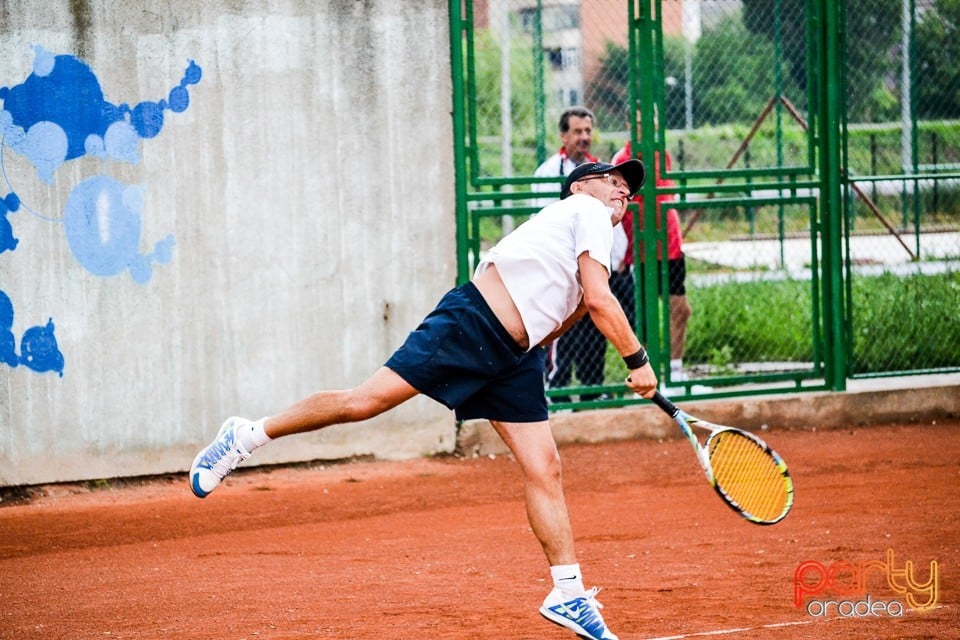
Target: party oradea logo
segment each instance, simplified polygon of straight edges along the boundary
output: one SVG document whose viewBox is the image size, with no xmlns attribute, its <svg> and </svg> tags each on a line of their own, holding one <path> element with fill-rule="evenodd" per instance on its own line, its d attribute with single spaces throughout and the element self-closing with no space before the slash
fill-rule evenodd
<svg viewBox="0 0 960 640">
<path fill-rule="evenodd" d="M 892 549 L 887 549 L 885 561 L 877 559 L 856 561 L 838 560 L 827 563 L 811 560 L 800 563 L 794 574 L 794 605 L 805 610 L 811 616 L 820 618 L 835 617 L 849 618 L 884 617 L 902 617 L 907 610 L 922 612 L 936 608 L 939 598 L 939 567 L 936 560 L 930 560 L 928 567 L 917 567 L 912 560 L 898 562 Z"/>
</svg>

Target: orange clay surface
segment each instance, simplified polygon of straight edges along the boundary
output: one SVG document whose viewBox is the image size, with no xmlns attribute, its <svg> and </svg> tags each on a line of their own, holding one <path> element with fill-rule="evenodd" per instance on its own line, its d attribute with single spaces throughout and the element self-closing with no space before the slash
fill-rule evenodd
<svg viewBox="0 0 960 640">
<path fill-rule="evenodd" d="M 540 618 L 538 608 L 549 587 L 546 563 L 525 518 L 518 467 L 509 456 L 490 458 L 444 458 L 239 470 L 205 501 L 190 495 L 184 474 L 141 481 L 39 487 L 0 508 L 0 638 L 21 640 L 90 639 L 291 640 L 305 638 L 388 639 L 573 639 L 574 635 Z M 889 639 L 960 638 L 960 420 L 932 424 L 793 431 L 771 429 L 762 434 L 788 461 L 797 487 L 795 508 L 782 523 L 766 527 L 749 524 L 724 505 L 706 483 L 686 441 L 635 441 L 561 447 L 566 489 L 586 585 L 602 585 L 605 620 L 621 639 L 680 638 L 758 639 L 835 638 Z M 814 600 L 850 603 L 829 605 L 826 620 L 794 606 L 794 574 L 805 560 L 820 563 L 834 578 Z M 915 612 L 889 583 L 930 583 L 931 562 L 936 562 L 936 607 Z M 870 602 L 904 602 L 902 615 L 841 616 L 868 597 Z M 806 589 L 817 587 L 816 564 L 807 564 Z M 930 602 L 930 590 L 915 596 L 914 602 Z M 861 567 L 867 575 L 857 590 Z"/>
</svg>

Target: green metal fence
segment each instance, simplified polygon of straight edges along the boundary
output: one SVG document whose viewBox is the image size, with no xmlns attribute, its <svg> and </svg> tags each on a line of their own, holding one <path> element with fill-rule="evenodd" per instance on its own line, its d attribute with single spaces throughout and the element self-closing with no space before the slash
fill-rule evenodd
<svg viewBox="0 0 960 640">
<path fill-rule="evenodd" d="M 676 396 L 710 397 L 803 389 L 843 389 L 849 378 L 960 370 L 960 6 L 946 0 L 667 0 L 648 2 L 617 0 L 452 0 L 451 19 L 457 182 L 459 279 L 467 280 L 481 252 L 559 193 L 560 177 L 533 177 L 537 167 L 561 147 L 557 121 L 565 107 L 583 104 L 594 112 L 592 154 L 607 162 L 626 142 L 660 180 L 648 180 L 642 191 L 643 204 L 634 205 L 632 268 L 636 330 L 647 345 L 664 385 Z M 601 380 L 584 385 L 587 365 L 574 364 L 570 382 L 548 390 L 556 408 L 625 404 L 622 364 L 607 344 Z M 682 306 L 670 292 L 670 262 L 662 260 L 673 210 L 679 220 L 686 266 L 686 300 L 692 311 L 680 346 Z"/>
</svg>

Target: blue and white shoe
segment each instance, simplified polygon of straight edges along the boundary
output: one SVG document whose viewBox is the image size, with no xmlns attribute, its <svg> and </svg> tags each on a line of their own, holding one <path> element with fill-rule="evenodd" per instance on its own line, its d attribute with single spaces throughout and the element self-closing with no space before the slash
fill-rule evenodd
<svg viewBox="0 0 960 640">
<path fill-rule="evenodd" d="M 236 435 L 237 428 L 248 421 L 238 417 L 231 417 L 224 422 L 213 442 L 198 453 L 192 464 L 189 475 L 190 488 L 197 497 L 204 498 L 217 488 L 223 479 L 228 475 L 244 460 L 250 457 L 251 453 L 244 448 L 237 440 Z"/>
<path fill-rule="evenodd" d="M 595 598 L 596 594 L 601 590 L 595 586 L 583 596 L 564 601 L 559 589 L 553 589 L 544 602 L 540 609 L 541 615 L 552 622 L 569 629 L 584 640 L 619 640 L 617 636 L 608 629 L 599 611 L 603 607 Z"/>
</svg>

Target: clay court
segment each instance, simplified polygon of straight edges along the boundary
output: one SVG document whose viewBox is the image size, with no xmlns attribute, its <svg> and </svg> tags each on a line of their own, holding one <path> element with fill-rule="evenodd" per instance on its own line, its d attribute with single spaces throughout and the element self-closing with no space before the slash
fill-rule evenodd
<svg viewBox="0 0 960 640">
<path fill-rule="evenodd" d="M 363 462 L 240 470 L 203 502 L 190 495 L 184 474 L 142 481 L 42 487 L 0 509 L 0 638 L 21 640 L 177 638 L 235 640 L 470 638 L 573 639 L 574 635 L 543 620 L 536 611 L 548 589 L 546 565 L 525 519 L 518 468 L 509 457 L 448 457 L 400 462 Z M 957 568 L 960 563 L 960 420 L 851 429 L 769 430 L 763 435 L 788 461 L 797 487 L 795 508 L 783 522 L 767 528 L 746 523 L 724 505 L 705 482 L 686 441 L 643 440 L 562 446 L 565 482 L 587 586 L 601 585 L 605 618 L 621 639 L 718 637 L 736 639 L 856 638 L 877 639 L 960 638 Z M 902 615 L 843 616 L 834 608 L 824 620 L 794 606 L 794 572 L 803 561 L 854 563 L 836 574 L 838 586 L 849 586 L 860 563 L 888 563 L 888 549 L 895 555 L 890 570 L 901 572 L 910 561 L 916 582 L 929 582 L 932 560 L 939 570 L 937 607 L 922 613 L 905 608 Z M 905 599 L 890 587 L 881 569 L 873 570 L 862 589 L 872 602 Z M 865 597 L 830 588 L 818 599 L 861 602 Z"/>
</svg>

